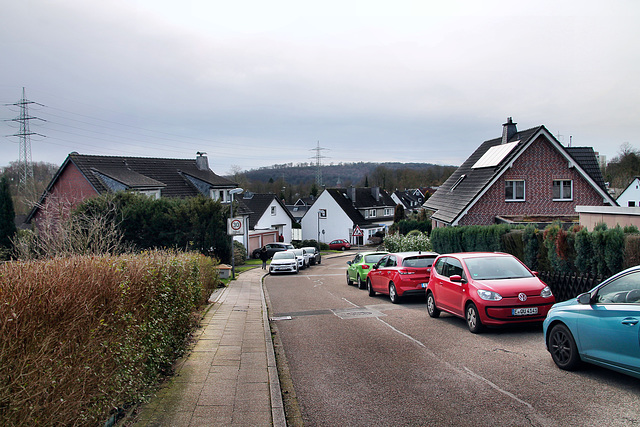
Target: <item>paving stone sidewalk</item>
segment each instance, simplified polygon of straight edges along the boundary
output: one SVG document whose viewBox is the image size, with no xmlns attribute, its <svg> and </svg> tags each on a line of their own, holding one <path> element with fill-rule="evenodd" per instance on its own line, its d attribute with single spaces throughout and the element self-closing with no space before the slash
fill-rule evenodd
<svg viewBox="0 0 640 427">
<path fill-rule="evenodd" d="M 144 426 L 286 426 L 286 423 L 262 284 L 263 270 L 259 268 L 241 273 L 228 287 L 218 291 L 212 295 L 213 305 L 206 314 L 196 335 L 197 342 L 191 352 L 178 365 L 176 375 L 140 410 L 135 426 Z"/>
</svg>

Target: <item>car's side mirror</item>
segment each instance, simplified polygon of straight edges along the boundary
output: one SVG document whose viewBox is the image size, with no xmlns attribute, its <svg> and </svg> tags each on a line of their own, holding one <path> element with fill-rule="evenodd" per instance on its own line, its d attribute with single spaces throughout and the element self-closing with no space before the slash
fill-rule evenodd
<svg viewBox="0 0 640 427">
<path fill-rule="evenodd" d="M 578 303 L 587 305 L 591 304 L 591 294 L 587 292 L 588 293 L 583 293 L 578 296 L 577 299 Z"/>
<path fill-rule="evenodd" d="M 351 265 L 353 263 L 351 261 L 347 261 L 346 263 L 347 265 Z"/>
<path fill-rule="evenodd" d="M 539 275 L 538 271 L 532 271 L 532 273 L 534 276 L 538 276 Z"/>
<path fill-rule="evenodd" d="M 459 283 L 463 282 L 463 279 L 461 275 L 454 275 L 449 277 L 450 281 L 455 282 L 459 282 Z"/>
</svg>

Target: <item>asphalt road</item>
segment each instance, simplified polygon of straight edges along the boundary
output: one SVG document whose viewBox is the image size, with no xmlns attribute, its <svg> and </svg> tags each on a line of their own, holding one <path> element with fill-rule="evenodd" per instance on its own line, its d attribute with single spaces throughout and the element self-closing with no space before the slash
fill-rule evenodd
<svg viewBox="0 0 640 427">
<path fill-rule="evenodd" d="M 418 425 L 458 426 L 475 425 L 532 426 L 617 426 L 640 425 L 640 381 L 608 370 L 590 366 L 572 373 L 557 369 L 544 346 L 541 326 L 491 329 L 479 335 L 470 334 L 463 320 L 444 314 L 438 319 L 428 318 L 424 299 L 415 298 L 394 306 L 386 296 L 369 297 L 366 291 L 346 284 L 346 262 L 351 256 L 323 259 L 323 264 L 301 271 L 298 275 L 276 275 L 265 277 L 265 286 L 270 300 L 269 315 L 284 349 L 304 426 L 387 426 Z"/>
</svg>

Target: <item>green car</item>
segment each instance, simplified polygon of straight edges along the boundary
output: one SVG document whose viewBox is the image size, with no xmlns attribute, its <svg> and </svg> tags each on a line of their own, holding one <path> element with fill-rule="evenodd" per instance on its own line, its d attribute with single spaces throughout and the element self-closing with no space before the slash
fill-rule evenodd
<svg viewBox="0 0 640 427">
<path fill-rule="evenodd" d="M 346 276 L 348 286 L 356 283 L 359 289 L 366 289 L 366 280 L 368 272 L 371 270 L 372 266 L 380 260 L 384 256 L 388 254 L 388 252 L 358 252 L 352 260 L 347 262 L 348 266 Z"/>
</svg>

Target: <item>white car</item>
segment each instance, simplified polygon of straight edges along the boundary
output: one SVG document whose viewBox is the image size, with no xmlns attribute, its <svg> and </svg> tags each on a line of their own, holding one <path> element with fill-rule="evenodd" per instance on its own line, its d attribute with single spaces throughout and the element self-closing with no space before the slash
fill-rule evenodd
<svg viewBox="0 0 640 427">
<path fill-rule="evenodd" d="M 298 260 L 295 254 L 291 251 L 287 250 L 287 251 L 276 252 L 273 257 L 269 266 L 269 274 L 289 272 L 294 273 L 298 273 L 299 269 L 298 264 Z"/>
<path fill-rule="evenodd" d="M 299 263 L 299 269 L 303 269 L 309 267 L 310 265 L 310 255 L 305 253 L 302 249 L 292 249 L 291 252 L 295 253 Z"/>
<path fill-rule="evenodd" d="M 321 255 L 317 248 L 313 247 L 302 247 L 303 251 L 309 256 L 310 265 L 314 265 L 322 263 L 321 262 Z"/>
</svg>

